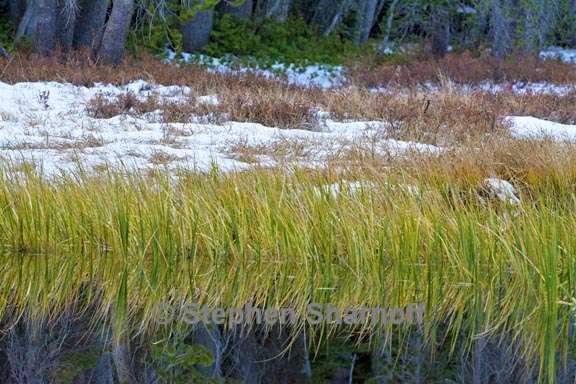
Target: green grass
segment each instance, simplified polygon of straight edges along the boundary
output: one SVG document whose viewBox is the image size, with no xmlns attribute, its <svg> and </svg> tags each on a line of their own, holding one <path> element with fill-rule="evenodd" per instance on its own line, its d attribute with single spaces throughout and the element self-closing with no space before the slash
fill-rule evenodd
<svg viewBox="0 0 576 384">
<path fill-rule="evenodd" d="M 175 179 L 165 175 L 128 175 L 113 172 L 92 178 L 80 172 L 48 182 L 30 171 L 21 174 L 6 170 L 0 174 L 0 241 L 4 249 L 0 256 L 0 312 L 6 317 L 47 317 L 70 306 L 97 306 L 97 313 L 119 333 L 156 330 L 154 309 L 162 302 L 178 303 L 196 299 L 211 306 L 240 307 L 248 302 L 267 307 L 292 307 L 303 311 L 310 301 L 344 307 L 401 306 L 419 301 L 427 304 L 424 339 L 431 344 L 442 327 L 453 346 L 464 343 L 472 347 L 477 335 L 504 336 L 522 342 L 528 359 L 538 364 L 550 382 L 572 345 L 568 335 L 575 303 L 576 275 L 576 191 L 571 180 L 541 181 L 524 187 L 522 208 L 509 207 L 497 202 L 482 204 L 475 193 L 476 180 L 424 176 L 409 181 L 418 185 L 420 193 L 400 186 L 408 181 L 408 176 L 372 177 L 358 193 L 345 188 L 335 196 L 324 186 L 333 178 L 309 171 L 258 171 L 226 175 L 181 175 Z M 333 331 L 328 324 L 311 332 L 316 339 Z M 364 326 L 349 333 L 382 334 L 382 330 Z M 410 330 L 386 325 L 388 331 L 404 333 Z"/>
</svg>

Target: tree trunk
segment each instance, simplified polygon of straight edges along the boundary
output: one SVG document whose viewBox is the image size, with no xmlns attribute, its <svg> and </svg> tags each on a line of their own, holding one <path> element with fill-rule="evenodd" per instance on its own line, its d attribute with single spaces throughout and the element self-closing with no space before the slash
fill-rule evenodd
<svg viewBox="0 0 576 384">
<path fill-rule="evenodd" d="M 441 57 L 445 56 L 448 50 L 450 29 L 450 17 L 448 7 L 445 3 L 441 5 L 435 5 L 431 12 L 430 21 L 431 25 L 430 30 L 431 43 L 432 47 L 432 52 L 435 57 Z"/>
<path fill-rule="evenodd" d="M 358 19 L 356 25 L 356 33 L 354 37 L 356 43 L 361 44 L 365 43 L 368 39 L 376 18 L 378 10 L 379 2 L 378 0 L 363 0 L 359 2 L 358 9 Z"/>
<path fill-rule="evenodd" d="M 132 18 L 134 11 L 134 0 L 114 0 L 111 13 L 108 21 L 105 26 L 100 47 L 98 51 L 99 58 L 103 63 L 110 64 L 116 64 L 120 63 L 124 55 L 124 51 L 128 36 Z"/>
<path fill-rule="evenodd" d="M 74 36 L 73 43 L 75 48 L 85 47 L 95 49 L 99 46 L 101 41 L 106 19 L 106 16 L 110 1 L 108 0 L 80 0 L 79 10 L 76 27 L 74 31 Z"/>
<path fill-rule="evenodd" d="M 63 52 L 66 53 L 72 49 L 74 33 L 74 30 L 76 22 L 77 13 L 76 0 L 59 0 L 56 28 L 56 33 L 59 45 Z"/>
<path fill-rule="evenodd" d="M 33 3 L 29 3 L 26 7 L 25 11 L 18 25 L 16 33 L 16 41 L 24 37 L 31 38 L 34 33 L 35 29 L 34 17 L 35 17 L 35 7 Z"/>
<path fill-rule="evenodd" d="M 339 0 L 335 5 L 333 0 L 319 0 L 313 11 L 311 13 L 310 23 L 318 27 L 323 36 L 327 36 L 339 27 L 341 22 L 353 3 L 353 0 Z"/>
<path fill-rule="evenodd" d="M 56 39 L 57 0 L 38 0 L 28 2 L 26 9 L 17 29 L 16 36 L 17 41 L 25 37 L 30 40 L 34 49 L 43 55 L 50 56 L 54 51 Z"/>
<path fill-rule="evenodd" d="M 399 0 L 393 0 L 388 9 L 386 17 L 386 24 L 383 38 L 379 48 L 379 53 L 384 54 L 390 49 L 391 49 L 390 45 L 390 36 L 391 38 L 393 20 L 395 15 L 396 9 L 397 3 L 398 5 Z"/>
<path fill-rule="evenodd" d="M 15 27 L 18 26 L 26 10 L 26 0 L 9 0 L 8 3 L 9 11 L 9 15 L 10 19 Z"/>
<path fill-rule="evenodd" d="M 287 20 L 292 6 L 292 0 L 261 0 L 257 2 L 256 10 L 257 8 L 257 15 L 260 20 L 268 19 L 272 18 L 278 21 L 283 22 Z"/>
<path fill-rule="evenodd" d="M 252 17 L 253 5 L 254 5 L 253 0 L 246 0 L 239 6 L 235 6 L 231 5 L 229 1 L 223 0 L 219 5 L 218 11 L 222 14 L 230 14 L 239 20 L 248 20 Z"/>
<path fill-rule="evenodd" d="M 36 4 L 34 15 L 35 30 L 33 36 L 33 46 L 39 53 L 45 56 L 51 56 L 54 52 L 56 41 L 56 34 L 57 4 L 57 0 L 37 0 L 32 4 Z"/>
<path fill-rule="evenodd" d="M 188 20 L 182 25 L 181 29 L 183 40 L 183 47 L 185 52 L 195 52 L 200 50 L 206 46 L 209 42 L 213 24 L 213 15 L 214 11 L 212 7 L 209 10 L 197 12 L 193 17 Z M 200 0 L 203 5 L 206 0 Z"/>
<path fill-rule="evenodd" d="M 112 358 L 115 366 L 119 381 L 122 384 L 137 384 L 131 367 L 130 360 L 130 354 L 128 345 L 124 342 L 121 342 L 114 347 L 112 354 Z"/>
<path fill-rule="evenodd" d="M 497 0 L 491 0 L 491 21 L 490 19 L 492 46 L 492 52 L 497 58 L 502 58 L 512 52 L 513 46 L 513 38 L 511 28 L 511 24 L 507 16 L 508 6 L 508 0 L 501 1 Z"/>
</svg>

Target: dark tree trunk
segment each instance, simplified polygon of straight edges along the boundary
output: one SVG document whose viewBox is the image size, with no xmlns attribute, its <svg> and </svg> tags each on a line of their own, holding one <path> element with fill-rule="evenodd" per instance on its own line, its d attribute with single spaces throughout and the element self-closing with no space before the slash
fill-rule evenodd
<svg viewBox="0 0 576 384">
<path fill-rule="evenodd" d="M 357 23 L 355 41 L 357 44 L 361 44 L 365 43 L 368 39 L 376 18 L 379 6 L 379 0 L 364 0 L 359 2 L 358 3 L 358 19 Z"/>
<path fill-rule="evenodd" d="M 99 58 L 103 63 L 112 64 L 116 64 L 120 63 L 124 55 L 124 51 L 128 36 L 134 9 L 134 0 L 115 0 L 112 7 L 112 11 L 104 30 L 100 47 L 98 54 Z"/>
<path fill-rule="evenodd" d="M 205 47 L 209 42 L 213 24 L 213 7 L 208 10 L 197 12 L 193 17 L 188 20 L 182 25 L 181 30 L 183 38 L 183 47 L 185 52 L 195 52 Z M 204 0 L 199 0 L 203 3 L 204 3 Z"/>
<path fill-rule="evenodd" d="M 498 0 L 491 0 L 491 8 L 490 31 L 492 42 L 492 49 L 493 55 L 499 58 L 502 58 L 511 53 L 513 49 L 513 43 L 514 39 L 513 32 L 513 27 L 511 22 L 508 17 L 507 12 L 509 8 L 509 0 L 500 1 Z"/>
<path fill-rule="evenodd" d="M 32 38 L 34 47 L 39 53 L 45 56 L 51 56 L 54 52 L 56 41 L 56 34 L 57 4 L 57 0 L 36 0 L 35 5 L 36 5 L 34 15 L 35 30 Z"/>
<path fill-rule="evenodd" d="M 319 0 L 317 5 L 315 6 L 310 18 L 310 23 L 318 27 L 322 34 L 326 36 L 330 34 L 338 28 L 354 3 L 354 0 Z"/>
<path fill-rule="evenodd" d="M 62 50 L 65 53 L 69 52 L 72 48 L 73 43 L 74 31 L 75 26 L 77 17 L 75 7 L 68 9 L 65 7 L 63 1 L 60 1 L 58 8 L 58 13 L 56 27 L 56 33 L 58 41 L 59 46 Z"/>
<path fill-rule="evenodd" d="M 26 7 L 25 11 L 18 25 L 16 33 L 16 41 L 24 37 L 31 38 L 34 33 L 36 26 L 34 22 L 36 8 L 33 3 L 29 3 Z"/>
<path fill-rule="evenodd" d="M 222 14 L 231 14 L 239 20 L 249 20 L 252 16 L 253 8 L 253 4 L 254 6 L 253 0 L 246 0 L 239 6 L 232 6 L 229 1 L 225 0 L 219 4 L 218 10 Z"/>
<path fill-rule="evenodd" d="M 258 0 L 256 6 L 257 16 L 260 20 L 265 19 L 272 18 L 278 21 L 283 22 L 287 20 L 291 9 L 293 1 L 291 0 Z"/>
<path fill-rule="evenodd" d="M 447 5 L 437 5 L 432 9 L 430 19 L 430 32 L 432 53 L 436 57 L 441 57 L 445 56 L 448 50 L 450 30 L 450 17 L 448 7 Z"/>
<path fill-rule="evenodd" d="M 100 45 L 106 19 L 106 16 L 110 1 L 108 0 L 80 0 L 79 7 L 79 12 L 77 18 L 77 24 L 75 29 L 73 42 L 75 48 L 85 47 L 95 49 Z"/>
<path fill-rule="evenodd" d="M 9 16 L 14 26 L 18 26 L 26 10 L 26 0 L 8 0 L 9 12 Z"/>
</svg>

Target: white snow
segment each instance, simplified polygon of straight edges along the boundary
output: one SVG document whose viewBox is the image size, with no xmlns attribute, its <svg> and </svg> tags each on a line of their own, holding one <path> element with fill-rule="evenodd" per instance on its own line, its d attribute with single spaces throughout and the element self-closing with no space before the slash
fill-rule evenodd
<svg viewBox="0 0 576 384">
<path fill-rule="evenodd" d="M 479 92 L 487 92 L 493 94 L 504 93 L 508 92 L 519 95 L 525 95 L 534 94 L 565 96 L 572 92 L 576 92 L 576 85 L 572 84 L 555 84 L 543 82 L 528 83 L 526 82 L 502 83 L 496 84 L 492 82 L 486 81 L 476 85 L 459 84 L 452 82 L 442 85 L 431 82 L 424 83 L 415 88 L 417 92 L 428 93 L 437 93 L 446 90 L 446 86 L 452 92 L 464 95 Z M 376 87 L 369 90 L 373 93 L 381 93 L 395 95 L 410 94 L 413 90 L 404 89 L 392 86 L 393 87 Z"/>
<path fill-rule="evenodd" d="M 314 86 L 324 89 L 332 88 L 342 86 L 346 80 L 345 72 L 343 67 L 339 66 L 324 64 L 313 64 L 300 67 L 292 64 L 276 63 L 267 68 L 262 68 L 257 65 L 249 66 L 243 66 L 233 65 L 231 59 L 210 57 L 205 55 L 182 53 L 179 62 L 184 63 L 195 63 L 206 67 L 213 72 L 229 74 L 235 74 L 254 73 L 269 79 L 274 79 L 285 80 L 290 84 L 306 87 Z M 173 61 L 177 60 L 175 53 L 172 50 L 167 52 L 168 61 Z"/>
<path fill-rule="evenodd" d="M 76 168 L 79 164 L 89 171 L 105 166 L 120 166 L 130 169 L 146 169 L 161 167 L 171 170 L 184 168 L 206 171 L 216 166 L 222 171 L 244 169 L 253 165 L 234 155 L 235 147 L 259 148 L 289 143 L 309 147 L 310 156 L 291 160 L 305 165 L 324 166 L 335 153 L 351 148 L 365 147 L 383 156 L 408 154 L 412 152 L 439 153 L 441 149 L 431 145 L 387 139 L 386 134 L 387 125 L 382 122 L 339 122 L 323 119 L 318 131 L 269 127 L 254 123 L 227 122 L 221 125 L 197 123 L 164 123 L 155 112 L 137 117 L 125 114 L 106 119 L 92 118 L 87 111 L 87 103 L 97 95 L 112 97 L 131 91 L 140 101 L 150 97 L 173 101 L 185 101 L 194 96 L 199 103 L 218 104 L 218 95 L 197 96 L 192 87 L 178 86 L 157 86 L 141 80 L 121 87 L 99 84 L 89 88 L 53 82 L 22 83 L 11 85 L 0 82 L 0 158 L 15 163 L 28 161 L 41 166 L 44 173 L 51 174 Z M 276 165 L 275 161 L 265 155 L 258 157 L 259 165 Z"/>
<path fill-rule="evenodd" d="M 503 202 L 513 205 L 517 205 L 520 204 L 520 200 L 517 196 L 517 192 L 513 185 L 507 181 L 492 177 L 484 180 L 482 185 L 491 198 L 496 198 Z"/>
<path fill-rule="evenodd" d="M 208 105 L 218 105 L 221 103 L 220 102 L 217 95 L 205 95 L 207 96 L 203 96 L 197 97 L 196 101 L 197 100 L 200 103 Z"/>
<path fill-rule="evenodd" d="M 543 82 L 530 83 L 522 82 L 518 82 L 507 84 L 495 84 L 487 82 L 479 85 L 477 89 L 483 90 L 495 94 L 503 92 L 511 92 L 518 95 L 535 94 L 547 94 L 560 96 L 564 96 L 572 92 L 576 92 L 576 86 L 571 84 L 565 85 L 554 84 Z M 468 87 L 470 92 L 474 91 L 475 87 Z"/>
<path fill-rule="evenodd" d="M 505 122 L 510 125 L 510 130 L 513 136 L 517 138 L 530 139 L 548 139 L 556 141 L 576 141 L 576 125 L 570 125 L 544 120 L 529 116 L 510 116 L 505 118 Z"/>
<path fill-rule="evenodd" d="M 548 59 L 552 59 L 559 60 L 566 63 L 572 63 L 576 64 L 576 49 L 570 49 L 552 46 L 540 52 L 539 57 L 544 60 Z"/>
</svg>

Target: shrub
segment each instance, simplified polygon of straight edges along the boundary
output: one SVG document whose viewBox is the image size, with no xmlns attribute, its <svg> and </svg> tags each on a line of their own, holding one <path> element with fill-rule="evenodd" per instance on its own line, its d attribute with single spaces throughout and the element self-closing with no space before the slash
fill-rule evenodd
<svg viewBox="0 0 576 384">
<path fill-rule="evenodd" d="M 259 66 L 269 66 L 277 62 L 290 63 L 300 66 L 312 63 L 342 64 L 346 57 L 358 55 L 360 51 L 351 41 L 346 39 L 341 33 L 334 33 L 326 37 L 321 37 L 314 28 L 306 24 L 304 20 L 296 18 L 283 23 L 271 20 L 258 24 L 252 21 L 240 21 L 229 15 L 224 15 L 215 25 L 212 34 L 212 41 L 204 50 L 207 55 L 218 57 L 232 55 L 242 58 L 254 59 Z"/>
</svg>

